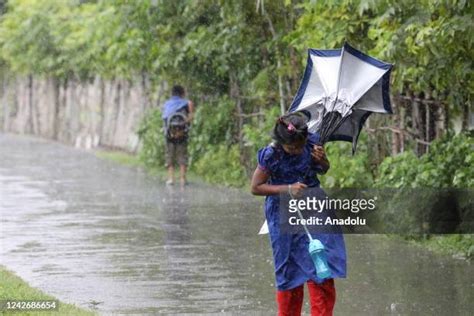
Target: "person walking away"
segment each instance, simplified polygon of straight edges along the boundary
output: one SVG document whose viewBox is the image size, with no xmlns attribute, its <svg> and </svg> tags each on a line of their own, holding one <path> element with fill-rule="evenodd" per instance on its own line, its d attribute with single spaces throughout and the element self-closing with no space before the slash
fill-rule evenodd
<svg viewBox="0 0 474 316">
<path fill-rule="evenodd" d="M 188 160 L 187 146 L 188 144 L 188 134 L 194 111 L 194 105 L 191 100 L 185 99 L 186 93 L 185 88 L 179 85 L 174 85 L 171 92 L 172 96 L 164 103 L 162 117 L 164 121 L 165 138 L 166 138 L 165 157 L 168 174 L 167 185 L 174 185 L 174 166 L 178 163 L 180 170 L 180 182 L 182 186 L 187 185 L 186 175 Z"/>
</svg>

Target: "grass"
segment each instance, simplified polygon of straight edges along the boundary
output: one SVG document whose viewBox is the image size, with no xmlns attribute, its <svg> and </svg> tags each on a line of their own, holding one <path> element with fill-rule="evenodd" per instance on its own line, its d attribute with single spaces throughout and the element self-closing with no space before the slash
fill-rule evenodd
<svg viewBox="0 0 474 316">
<path fill-rule="evenodd" d="M 418 245 L 440 254 L 450 255 L 455 258 L 460 259 L 471 260 L 474 255 L 474 234 L 451 234 L 449 235 L 433 235 L 426 239 L 421 239 L 412 242 L 417 245 Z"/>
<path fill-rule="evenodd" d="M 111 161 L 124 166 L 146 170 L 150 174 L 157 177 L 164 182 L 167 177 L 167 171 L 164 167 L 162 168 L 150 168 L 146 166 L 142 160 L 136 155 L 122 151 L 116 150 L 108 150 L 100 149 L 95 151 L 95 155 L 99 158 L 105 160 Z M 193 173 L 188 171 L 186 176 L 187 176 L 188 181 L 195 183 L 203 183 L 202 178 Z M 175 167 L 175 181 L 178 182 L 179 176 L 179 167 Z"/>
<path fill-rule="evenodd" d="M 105 160 L 109 160 L 117 163 L 123 165 L 130 167 L 143 167 L 143 164 L 137 156 L 132 154 L 120 151 L 100 150 L 99 150 L 95 152 L 95 153 L 97 157 Z"/>
<path fill-rule="evenodd" d="M 54 300 L 58 299 L 46 294 L 39 290 L 31 287 L 20 278 L 13 273 L 9 271 L 4 267 L 0 265 L 0 301 L 11 300 L 27 300 L 29 301 Z M 34 311 L 22 312 L 12 311 L 11 314 L 18 315 L 79 315 L 77 316 L 86 315 L 97 315 L 97 313 L 80 308 L 74 305 L 61 302 L 59 302 L 57 310 L 47 311 Z M 9 313 L 1 309 L 0 312 Z"/>
</svg>

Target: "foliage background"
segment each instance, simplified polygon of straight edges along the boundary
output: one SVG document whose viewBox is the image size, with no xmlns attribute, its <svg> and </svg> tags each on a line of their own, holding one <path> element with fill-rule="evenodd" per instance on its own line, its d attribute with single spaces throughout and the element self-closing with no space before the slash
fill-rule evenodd
<svg viewBox="0 0 474 316">
<path fill-rule="evenodd" d="M 124 78 L 134 81 L 141 76 L 150 81 L 153 91 L 161 82 L 180 83 L 186 86 L 197 107 L 190 148 L 192 169 L 210 181 L 234 185 L 244 185 L 255 166 L 255 151 L 270 141 L 268 134 L 276 116 L 290 104 L 300 80 L 308 47 L 338 48 L 346 41 L 375 57 L 395 63 L 392 79 L 392 95 L 426 93 L 445 104 L 451 115 L 469 115 L 474 87 L 472 79 L 473 31 L 472 5 L 469 1 L 447 0 L 398 1 L 384 0 L 297 1 L 293 0 L 265 1 L 217 1 L 106 0 L 88 1 L 11 0 L 1 3 L 0 42 L 1 60 L 6 72 L 55 78 L 60 81 L 71 80 L 91 80 L 97 76 L 107 79 Z M 455 171 L 452 162 L 461 163 L 465 152 L 458 140 L 447 146 L 454 151 L 461 151 L 460 159 L 450 161 L 445 155 L 433 160 L 416 157 L 409 152 L 416 145 L 408 143 L 401 156 L 391 157 L 387 147 L 387 135 L 363 137 L 358 155 L 351 157 L 345 144 L 330 144 L 327 149 L 333 165 L 332 171 L 323 178 L 324 185 L 330 187 L 369 186 L 373 183 L 400 186 L 408 184 L 416 174 L 416 183 L 423 185 L 438 181 L 435 165 L 446 164 L 452 167 L 452 182 L 441 176 L 443 185 L 473 185 L 468 170 Z M 141 156 L 146 165 L 158 166 L 163 164 L 163 154 L 159 114 L 154 112 L 145 118 L 139 130 L 143 145 Z M 406 158 L 413 163 L 419 159 L 418 168 L 403 168 Z M 446 132 L 453 129 L 448 120 Z M 463 123 L 462 130 L 467 131 L 467 125 Z"/>
<path fill-rule="evenodd" d="M 274 1 L 254 0 L 233 1 L 213 0 L 194 1 L 190 0 L 169 1 L 153 0 L 134 1 L 120 0 L 11 0 L 0 2 L 0 60 L 3 74 L 12 74 L 54 78 L 57 82 L 90 80 L 99 77 L 109 80 L 120 78 L 135 82 L 141 79 L 149 82 L 152 97 L 163 82 L 181 84 L 187 87 L 189 97 L 197 104 L 197 110 L 191 133 L 190 151 L 191 169 L 209 182 L 244 187 L 256 165 L 256 150 L 270 142 L 269 132 L 277 116 L 289 106 L 296 91 L 303 71 L 307 48 L 340 48 L 345 41 L 375 57 L 395 64 L 391 83 L 393 96 L 415 96 L 434 99 L 442 108 L 444 118 L 442 124 L 443 132 L 434 136 L 434 141 L 422 154 L 416 141 L 407 141 L 399 152 L 389 149 L 395 135 L 389 131 L 367 134 L 364 130 L 356 156 L 351 156 L 349 144 L 333 143 L 326 145 L 332 169 L 321 179 L 324 187 L 446 187 L 473 188 L 473 143 L 469 125 L 474 89 L 472 77 L 474 20 L 472 2 L 461 0 L 355 0 L 321 1 L 278 0 Z M 160 109 L 156 106 L 144 118 L 138 130 L 142 143 L 141 160 L 151 167 L 163 167 L 163 142 Z M 369 118 L 370 128 L 376 130 L 403 118 L 398 113 L 405 111 L 394 101 L 395 118 Z M 413 127 L 421 114 L 412 114 L 409 122 Z M 461 117 L 460 126 L 455 126 L 453 117 Z"/>
</svg>

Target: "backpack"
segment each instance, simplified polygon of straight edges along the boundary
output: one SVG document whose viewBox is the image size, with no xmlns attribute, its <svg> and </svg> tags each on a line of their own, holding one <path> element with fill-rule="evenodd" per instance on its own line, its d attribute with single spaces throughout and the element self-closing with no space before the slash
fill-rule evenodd
<svg viewBox="0 0 474 316">
<path fill-rule="evenodd" d="M 187 139 L 189 129 L 189 125 L 187 122 L 187 114 L 181 110 L 170 115 L 166 121 L 165 126 L 165 132 L 167 139 L 173 142 L 181 142 Z"/>
</svg>

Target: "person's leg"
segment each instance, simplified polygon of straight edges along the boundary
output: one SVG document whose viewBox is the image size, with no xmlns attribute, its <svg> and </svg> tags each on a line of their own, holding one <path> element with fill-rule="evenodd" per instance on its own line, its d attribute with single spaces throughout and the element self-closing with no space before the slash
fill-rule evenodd
<svg viewBox="0 0 474 316">
<path fill-rule="evenodd" d="M 187 183 L 186 178 L 186 174 L 187 166 L 185 164 L 181 164 L 180 167 L 180 177 L 181 185 L 185 185 Z"/>
<path fill-rule="evenodd" d="M 311 316 L 332 316 L 336 298 L 336 292 L 334 284 L 334 279 L 327 279 L 322 284 L 318 284 L 312 280 L 308 281 L 308 286 L 310 298 L 311 312 Z"/>
<path fill-rule="evenodd" d="M 170 185 L 174 183 L 174 167 L 173 165 L 169 165 L 168 168 L 168 178 L 166 182 L 166 184 L 170 184 Z"/>
<path fill-rule="evenodd" d="M 187 145 L 187 141 L 185 141 L 177 145 L 177 159 L 180 166 L 180 181 L 182 186 L 186 184 L 187 183 L 186 178 L 187 164 L 188 160 Z"/>
<path fill-rule="evenodd" d="M 173 184 L 174 180 L 174 166 L 175 148 L 175 144 L 167 140 L 166 141 L 165 156 L 166 164 L 168 172 L 168 178 L 166 182 L 166 184 Z"/>
<path fill-rule="evenodd" d="M 304 295 L 304 285 L 300 286 L 290 290 L 278 291 L 277 292 L 278 316 L 297 316 L 301 315 L 301 312 Z"/>
</svg>

